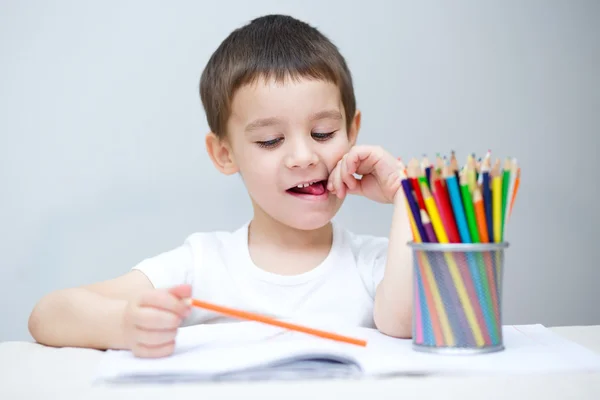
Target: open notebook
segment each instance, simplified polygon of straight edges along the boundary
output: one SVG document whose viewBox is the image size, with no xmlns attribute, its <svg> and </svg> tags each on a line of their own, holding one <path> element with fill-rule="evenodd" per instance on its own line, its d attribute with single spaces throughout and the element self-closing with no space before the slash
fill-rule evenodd
<svg viewBox="0 0 600 400">
<path fill-rule="evenodd" d="M 156 382 L 218 380 L 271 380 L 333 378 L 350 378 L 404 374 L 421 374 L 444 373 L 460 374 L 549 372 L 556 371 L 600 371 L 600 356 L 575 343 L 566 340 L 540 325 L 504 326 L 503 331 L 506 350 L 498 353 L 465 356 L 428 354 L 414 351 L 410 340 L 395 339 L 381 334 L 374 330 L 362 328 L 336 329 L 337 333 L 368 340 L 367 348 L 340 343 L 253 322 L 236 322 L 223 324 L 195 326 L 179 329 L 175 353 L 168 357 L 156 359 L 135 358 L 129 351 L 107 351 L 103 356 L 97 372 L 97 379 L 102 381 L 123 382 L 151 381 Z"/>
</svg>

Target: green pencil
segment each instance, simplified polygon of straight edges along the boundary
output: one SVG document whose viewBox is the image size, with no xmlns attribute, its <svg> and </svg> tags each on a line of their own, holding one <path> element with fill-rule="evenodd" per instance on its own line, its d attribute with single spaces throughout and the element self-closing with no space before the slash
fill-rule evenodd
<svg viewBox="0 0 600 400">
<path fill-rule="evenodd" d="M 460 171 L 460 186 L 462 197 L 464 207 L 468 225 L 471 238 L 473 243 L 480 243 L 480 241 L 477 224 L 474 208 L 472 200 L 472 195 L 469 189 L 468 180 L 465 175 L 465 170 Z"/>
<path fill-rule="evenodd" d="M 508 192 L 510 184 L 510 175 L 511 163 L 510 158 L 506 158 L 504 165 L 503 171 L 502 188 L 502 211 L 501 232 L 500 239 L 503 240 L 504 232 L 504 226 L 506 215 L 506 204 L 508 200 Z"/>
</svg>

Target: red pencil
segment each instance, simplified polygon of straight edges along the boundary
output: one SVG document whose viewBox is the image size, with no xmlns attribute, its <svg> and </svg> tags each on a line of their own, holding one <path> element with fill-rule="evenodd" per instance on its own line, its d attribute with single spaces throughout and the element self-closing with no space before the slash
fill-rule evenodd
<svg viewBox="0 0 600 400">
<path fill-rule="evenodd" d="M 422 193 L 420 187 L 418 177 L 419 162 L 417 159 L 413 159 L 409 162 L 407 170 L 409 181 L 413 189 L 417 202 L 421 210 L 426 210 L 425 204 Z"/>
<path fill-rule="evenodd" d="M 453 212 L 451 206 L 448 192 L 436 170 L 432 174 L 433 192 L 439 211 L 445 229 L 450 243 L 459 243 L 461 242 Z"/>
</svg>

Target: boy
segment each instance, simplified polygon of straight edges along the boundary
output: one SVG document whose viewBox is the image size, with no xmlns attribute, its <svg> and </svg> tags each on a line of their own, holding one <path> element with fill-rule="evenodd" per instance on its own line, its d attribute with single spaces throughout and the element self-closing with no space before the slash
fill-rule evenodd
<svg viewBox="0 0 600 400">
<path fill-rule="evenodd" d="M 190 235 L 180 247 L 143 261 L 123 276 L 83 287 L 60 290 L 46 296 L 34 307 L 29 322 L 30 333 L 38 342 L 49 345 L 97 348 L 129 349 L 138 357 L 163 357 L 172 353 L 178 326 L 223 321 L 222 316 L 199 309 L 191 309 L 186 300 L 191 297 L 283 318 L 303 319 L 322 318 L 343 324 L 374 326 L 387 335 L 406 338 L 411 336 L 411 255 L 406 243 L 410 234 L 397 160 L 379 147 L 355 145 L 362 117 L 356 109 L 351 76 L 344 59 L 333 44 L 313 27 L 287 16 L 269 15 L 254 20 L 230 34 L 211 57 L 201 77 L 200 94 L 211 131 L 206 137 L 206 148 L 216 168 L 224 174 L 240 174 L 248 191 L 254 210 L 253 218 L 235 232 L 203 232 Z M 331 221 L 347 194 L 362 195 L 381 203 L 394 204 L 394 213 L 389 239 L 350 233 Z"/>
</svg>

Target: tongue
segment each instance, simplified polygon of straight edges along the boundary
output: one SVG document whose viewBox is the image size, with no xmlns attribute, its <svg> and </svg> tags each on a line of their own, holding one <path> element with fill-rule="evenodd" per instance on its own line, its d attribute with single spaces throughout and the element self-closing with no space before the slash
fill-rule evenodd
<svg viewBox="0 0 600 400">
<path fill-rule="evenodd" d="M 321 195 L 325 192 L 325 188 L 323 182 L 323 181 L 312 184 L 306 187 L 301 188 L 295 187 L 290 190 L 296 193 L 297 193 L 313 195 Z"/>
</svg>

